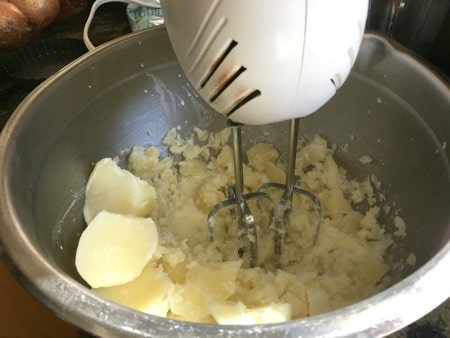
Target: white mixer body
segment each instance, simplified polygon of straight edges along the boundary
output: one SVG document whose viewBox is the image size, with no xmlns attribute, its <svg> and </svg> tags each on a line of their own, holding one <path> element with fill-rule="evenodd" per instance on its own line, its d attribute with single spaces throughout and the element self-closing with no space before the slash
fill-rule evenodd
<svg viewBox="0 0 450 338">
<path fill-rule="evenodd" d="M 177 57 L 185 73 L 197 92 L 212 108 L 236 122 L 253 125 L 270 123 L 305 116 L 315 111 L 328 101 L 340 87 L 348 76 L 357 56 L 364 31 L 368 8 L 368 0 L 282 0 L 278 1 L 246 0 L 162 0 L 161 4 L 168 32 Z"/>
</svg>

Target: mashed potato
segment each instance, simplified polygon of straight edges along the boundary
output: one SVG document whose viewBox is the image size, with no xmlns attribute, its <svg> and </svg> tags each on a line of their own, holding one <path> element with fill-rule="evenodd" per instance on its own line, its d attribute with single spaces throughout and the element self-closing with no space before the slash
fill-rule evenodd
<svg viewBox="0 0 450 338">
<path fill-rule="evenodd" d="M 227 186 L 234 181 L 232 150 L 229 145 L 230 129 L 225 129 L 215 135 L 195 128 L 193 137 L 182 139 L 173 128 L 162 141 L 169 149 L 169 156 L 162 156 L 156 147 L 134 147 L 130 155 L 128 170 L 155 189 L 157 193 L 152 212 L 147 217 L 153 218 L 158 230 L 158 246 L 144 271 L 145 276 L 135 282 L 137 286 L 133 289 L 133 281 L 124 286 L 100 289 L 99 293 L 127 306 L 137 303 L 134 298 L 139 299 L 136 309 L 158 315 L 189 321 L 226 324 L 247 324 L 277 322 L 324 313 L 350 304 L 375 294 L 385 287 L 388 268 L 383 259 L 385 252 L 393 242 L 383 226 L 377 220 L 384 195 L 377 193 L 381 183 L 373 174 L 361 182 L 349 179 L 344 169 L 338 166 L 333 158 L 333 150 L 323 138 L 317 136 L 310 143 L 301 145 L 297 155 L 296 172 L 301 178 L 300 186 L 314 193 L 321 201 L 323 208 L 317 240 L 314 244 L 318 220 L 316 207 L 306 198 L 295 195 L 291 221 L 287 226 L 281 259 L 281 268 L 277 268 L 273 261 L 273 243 L 268 223 L 267 207 L 254 205 L 259 222 L 258 235 L 259 267 L 250 268 L 246 254 L 239 255 L 242 244 L 228 210 L 222 210 L 217 216 L 213 243 L 208 238 L 207 215 L 213 205 L 227 198 Z M 273 145 L 259 142 L 247 151 L 248 161 L 243 169 L 246 192 L 256 191 L 263 183 L 271 181 L 283 183 L 285 179 L 285 166 Z M 405 225 L 397 219 L 396 224 L 400 236 L 405 234 Z M 280 191 L 268 191 L 276 200 Z M 154 290 L 163 290 L 156 296 Z"/>
</svg>

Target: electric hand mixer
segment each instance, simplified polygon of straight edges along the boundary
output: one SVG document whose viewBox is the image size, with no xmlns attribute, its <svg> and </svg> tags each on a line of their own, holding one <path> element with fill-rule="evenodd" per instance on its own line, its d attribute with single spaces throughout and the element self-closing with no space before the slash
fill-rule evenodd
<svg viewBox="0 0 450 338">
<path fill-rule="evenodd" d="M 354 63 L 362 40 L 368 8 L 368 0 L 284 0 L 280 1 L 244 0 L 192 0 L 188 1 L 162 0 L 161 4 L 168 33 L 176 55 L 187 77 L 197 92 L 212 108 L 230 119 L 233 133 L 235 184 L 229 199 L 213 207 L 209 216 L 209 228 L 212 239 L 214 228 L 213 216 L 221 209 L 234 204 L 242 237 L 248 237 L 250 244 L 250 266 L 258 265 L 257 227 L 246 201 L 253 198 L 267 197 L 263 191 L 248 194 L 244 194 L 241 136 L 240 124 L 258 125 L 290 120 L 288 159 L 285 184 L 267 183 L 263 188 L 282 188 L 283 194 L 274 212 L 272 226 L 275 233 L 274 244 L 275 265 L 280 258 L 284 224 L 291 209 L 293 192 L 309 197 L 321 212 L 320 202 L 313 194 L 296 186 L 295 168 L 299 123 L 299 118 L 315 112 L 333 96 L 347 78 Z M 146 5 L 144 1 L 125 1 Z M 98 5 L 111 0 L 97 0 Z"/>
</svg>

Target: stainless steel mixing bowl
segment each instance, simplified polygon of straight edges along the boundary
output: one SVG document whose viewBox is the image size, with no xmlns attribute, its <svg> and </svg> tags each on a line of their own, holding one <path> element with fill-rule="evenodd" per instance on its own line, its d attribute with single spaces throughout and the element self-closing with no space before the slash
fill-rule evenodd
<svg viewBox="0 0 450 338">
<path fill-rule="evenodd" d="M 450 88 L 417 60 L 397 46 L 376 35 L 366 35 L 356 66 L 349 79 L 335 97 L 318 112 L 302 120 L 301 131 L 306 138 L 318 133 L 338 144 L 350 143 L 349 152 L 337 151 L 337 160 L 355 177 L 361 177 L 370 170 L 383 181 L 387 198 L 395 202 L 407 224 L 408 235 L 404 241 L 399 240 L 386 258 L 392 266 L 393 286 L 375 296 L 334 312 L 279 324 L 251 326 L 226 326 L 197 324 L 160 318 L 131 310 L 98 297 L 85 286 L 74 267 L 74 256 L 79 236 L 85 226 L 82 219 L 83 189 L 94 162 L 106 156 L 114 156 L 134 145 L 158 144 L 169 127 L 180 126 L 182 132 L 189 133 L 193 126 L 217 130 L 225 126 L 225 120 L 210 110 L 198 99 L 179 68 L 164 28 L 156 28 L 130 35 L 103 46 L 79 59 L 46 81 L 25 99 L 2 132 L 0 140 L 0 232 L 2 244 L 17 276 L 33 294 L 62 318 L 89 332 L 101 336 L 213 336 L 274 336 L 297 337 L 383 336 L 415 321 L 449 297 L 450 240 L 450 147 L 445 145 L 450 139 Z M 285 149 L 287 123 L 260 127 L 244 127 L 243 137 L 246 144 L 262 140 L 273 142 L 281 149 Z M 415 267 L 401 265 L 411 251 L 417 256 Z M 364 166 L 357 159 L 367 153 L 375 162 Z M 392 221 L 385 219 L 387 231 L 393 231 Z"/>
</svg>

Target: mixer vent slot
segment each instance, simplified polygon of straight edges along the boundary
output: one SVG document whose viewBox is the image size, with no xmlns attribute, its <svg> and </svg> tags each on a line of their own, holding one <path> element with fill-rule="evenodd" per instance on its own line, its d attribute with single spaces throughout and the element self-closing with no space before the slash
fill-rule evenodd
<svg viewBox="0 0 450 338">
<path fill-rule="evenodd" d="M 348 52 L 347 50 L 348 55 L 351 65 L 352 66 L 353 66 L 356 60 L 356 55 L 354 50 L 352 46 L 348 49 Z"/>
<path fill-rule="evenodd" d="M 330 79 L 330 80 L 335 88 L 336 88 L 336 84 L 333 78 Z"/>
<path fill-rule="evenodd" d="M 226 80 L 215 94 L 210 98 L 210 102 L 214 102 L 221 94 L 224 90 L 232 84 L 242 73 L 246 71 L 246 67 L 242 66 Z"/>
<path fill-rule="evenodd" d="M 233 39 L 225 50 L 220 56 L 212 65 L 209 72 L 206 77 L 204 81 L 200 84 L 200 88 L 203 89 L 214 74 L 222 63 L 230 53 L 238 44 L 238 42 L 234 40 Z"/>
<path fill-rule="evenodd" d="M 342 86 L 343 82 L 342 78 L 338 72 L 337 74 L 335 74 L 333 78 L 330 79 L 331 82 L 337 91 L 341 86 Z"/>
<path fill-rule="evenodd" d="M 257 97 L 261 96 L 261 91 L 259 90 L 255 90 L 249 94 L 235 104 L 226 115 L 228 117 L 234 113 L 237 110 L 250 101 Z"/>
<path fill-rule="evenodd" d="M 362 40 L 364 35 L 364 32 L 365 28 L 363 22 L 360 20 L 359 19 L 357 26 L 358 24 L 358 28 L 359 36 L 360 40 Z"/>
</svg>

